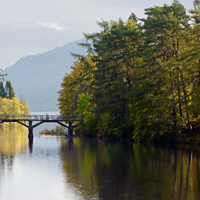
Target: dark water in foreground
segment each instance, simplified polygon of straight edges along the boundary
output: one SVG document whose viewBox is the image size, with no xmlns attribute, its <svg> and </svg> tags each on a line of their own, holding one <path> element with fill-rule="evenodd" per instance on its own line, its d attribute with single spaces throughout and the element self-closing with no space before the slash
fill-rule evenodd
<svg viewBox="0 0 200 200">
<path fill-rule="evenodd" d="M 125 141 L 104 140 L 93 138 L 75 138 L 71 140 L 60 137 L 34 137 L 33 146 L 29 146 L 27 138 L 27 130 L 24 128 L 17 129 L 8 129 L 0 130 L 0 200 L 7 200 L 95 200 L 99 199 L 108 200 L 129 200 L 133 199 L 138 200 L 169 200 L 173 199 L 196 200 L 200 199 L 200 147 L 193 145 L 183 145 L 179 144 L 175 145 L 170 144 L 154 145 L 136 144 Z"/>
</svg>

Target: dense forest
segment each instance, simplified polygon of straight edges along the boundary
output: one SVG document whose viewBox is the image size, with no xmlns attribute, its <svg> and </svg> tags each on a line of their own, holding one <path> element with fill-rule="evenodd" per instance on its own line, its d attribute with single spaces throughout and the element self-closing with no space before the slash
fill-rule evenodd
<svg viewBox="0 0 200 200">
<path fill-rule="evenodd" d="M 103 21 L 98 23 L 101 29 L 98 33 L 84 34 L 87 40 L 86 44 L 79 44 L 88 49 L 88 55 L 84 56 L 72 54 L 77 60 L 71 68 L 72 71 L 63 78 L 62 88 L 59 92 L 59 108 L 62 115 L 84 115 L 84 122 L 75 132 L 81 135 L 92 136 L 115 136 L 121 138 L 128 138 L 137 141 L 151 141 L 157 139 L 170 139 L 174 140 L 184 134 L 193 135 L 198 128 L 200 111 L 200 41 L 199 37 L 200 33 L 200 0 L 195 0 L 193 10 L 190 10 L 188 16 L 183 5 L 176 0 L 170 6 L 165 4 L 161 7 L 158 6 L 145 9 L 146 19 L 139 19 L 132 13 L 127 21 Z"/>
</svg>

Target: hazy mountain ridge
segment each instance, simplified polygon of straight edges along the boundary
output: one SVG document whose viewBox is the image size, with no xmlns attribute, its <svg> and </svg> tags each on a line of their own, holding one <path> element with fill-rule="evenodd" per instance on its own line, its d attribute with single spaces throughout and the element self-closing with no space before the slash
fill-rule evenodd
<svg viewBox="0 0 200 200">
<path fill-rule="evenodd" d="M 70 68 L 75 60 L 71 55 L 70 52 L 87 55 L 86 49 L 81 47 L 76 43 L 81 43 L 85 42 L 85 38 L 68 44 L 62 47 L 57 47 L 50 51 L 43 53 L 35 55 L 29 56 L 24 57 L 18 60 L 15 64 L 7 68 L 2 72 L 9 75 L 6 76 L 6 80 L 10 80 L 12 84 L 17 98 L 19 98 L 20 94 L 23 94 L 31 111 L 58 111 L 57 104 L 58 93 L 57 93 L 60 89 L 63 77 L 65 76 L 65 74 L 70 72 Z"/>
</svg>

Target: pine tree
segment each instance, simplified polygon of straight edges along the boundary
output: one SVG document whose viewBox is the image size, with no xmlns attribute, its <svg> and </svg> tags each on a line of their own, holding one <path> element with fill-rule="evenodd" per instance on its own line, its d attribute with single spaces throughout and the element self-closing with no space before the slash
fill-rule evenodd
<svg viewBox="0 0 200 200">
<path fill-rule="evenodd" d="M 15 97 L 15 95 L 14 90 L 10 81 L 6 81 L 5 92 L 6 90 L 6 97 L 9 99 L 13 99 L 11 98 Z"/>
<path fill-rule="evenodd" d="M 95 55 L 91 58 L 96 67 L 90 72 L 93 73 L 93 79 L 91 85 L 94 91 L 93 94 L 95 101 L 96 107 L 95 111 L 97 115 L 102 116 L 109 115 L 112 122 L 113 128 L 112 126 L 113 133 L 119 136 L 123 133 L 122 137 L 126 135 L 131 135 L 130 132 L 131 128 L 129 128 L 129 109 L 128 105 L 130 104 L 132 93 L 134 83 L 136 82 L 138 70 L 137 71 L 137 66 L 140 61 L 137 55 L 137 47 L 142 44 L 141 32 L 137 20 L 135 16 L 130 18 L 126 23 L 121 20 L 117 22 L 112 22 L 110 23 L 103 21 L 99 24 L 103 30 L 101 33 L 93 34 L 87 34 L 85 35 L 88 40 L 92 40 L 94 49 L 92 51 Z"/>
<path fill-rule="evenodd" d="M 191 16 L 191 25 L 192 29 L 191 29 L 189 37 L 190 45 L 189 44 L 187 50 L 185 53 L 182 57 L 184 61 L 186 66 L 189 66 L 188 75 L 192 81 L 191 82 L 192 86 L 191 87 L 191 92 L 190 99 L 191 97 L 190 109 L 192 117 L 193 117 L 197 118 L 200 113 L 200 87 L 200 50 L 199 52 L 200 46 L 200 38 L 199 40 L 200 34 L 200 1 L 198 0 L 194 0 L 194 9 L 190 10 Z"/>
<path fill-rule="evenodd" d="M 127 22 L 120 20 L 116 22 L 109 22 L 103 21 L 97 24 L 103 29 L 98 33 L 84 35 L 92 43 L 80 44 L 88 49 L 89 56 L 73 55 L 79 59 L 72 67 L 72 72 L 66 75 L 63 80 L 62 89 L 59 93 L 59 106 L 62 114 L 76 113 L 85 115 L 86 119 L 84 127 L 90 127 L 84 130 L 87 131 L 94 125 L 99 134 L 112 134 L 122 137 L 132 138 L 136 141 L 157 139 L 167 136 L 175 137 L 178 132 L 185 129 L 186 127 L 191 128 L 191 124 L 190 120 L 191 116 L 197 116 L 200 111 L 200 88 L 199 33 L 199 11 L 200 5 L 199 0 L 194 0 L 194 5 L 195 9 L 191 11 L 194 24 L 189 23 L 190 18 L 186 13 L 185 8 L 176 0 L 175 0 L 171 6 L 165 5 L 161 7 L 156 7 L 145 9 L 147 17 L 146 19 L 141 19 L 143 25 L 139 24 L 136 16 L 132 13 Z M 80 111 L 79 107 L 84 108 Z"/>
<path fill-rule="evenodd" d="M 142 48 L 143 52 L 142 56 L 145 58 L 146 78 L 145 82 L 146 86 L 145 98 L 152 103 L 148 105 L 151 106 L 146 110 L 149 110 L 149 117 L 144 117 L 148 119 L 143 122 L 156 127 L 163 125 L 162 130 L 165 126 L 167 133 L 177 129 L 178 117 L 181 118 L 182 123 L 190 124 L 189 116 L 187 108 L 188 103 L 187 100 L 187 92 L 183 70 L 180 59 L 180 54 L 186 42 L 186 38 L 188 34 L 189 26 L 189 18 L 186 14 L 185 8 L 176 0 L 175 0 L 171 6 L 165 5 L 162 7 L 157 7 L 145 9 L 147 15 L 148 15 L 147 19 L 141 20 L 144 22 L 143 29 L 143 34 L 145 38 L 145 42 Z M 187 122 L 183 122 L 183 113 L 186 113 Z"/>
<path fill-rule="evenodd" d="M 6 98 L 6 94 L 4 86 L 2 80 L 0 83 L 0 97 L 5 98 Z"/>
</svg>

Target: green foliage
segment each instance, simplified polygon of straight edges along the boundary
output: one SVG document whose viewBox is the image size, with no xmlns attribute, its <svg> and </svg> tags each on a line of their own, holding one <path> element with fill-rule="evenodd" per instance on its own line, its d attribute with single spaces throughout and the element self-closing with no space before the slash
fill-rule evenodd
<svg viewBox="0 0 200 200">
<path fill-rule="evenodd" d="M 14 90 L 10 81 L 6 81 L 5 89 L 6 93 L 6 97 L 9 99 L 13 99 L 11 98 L 15 97 L 15 95 Z"/>
<path fill-rule="evenodd" d="M 181 131 L 187 131 L 191 134 L 192 119 L 200 115 L 200 89 L 200 78 L 199 35 L 200 31 L 199 26 L 200 20 L 199 1 L 194 0 L 194 10 L 190 10 L 192 22 L 186 13 L 185 8 L 176 0 L 169 6 L 165 4 L 161 7 L 156 6 L 151 8 L 145 9 L 146 19 L 141 19 L 142 25 L 133 13 L 125 23 L 121 20 L 108 22 L 104 21 L 98 23 L 102 30 L 98 33 L 90 34 L 84 34 L 89 42 L 81 45 L 87 48 L 89 54 L 85 57 L 72 54 L 78 59 L 72 67 L 72 72 L 64 77 L 59 99 L 59 105 L 62 114 L 72 113 L 84 116 L 84 124 L 77 130 L 81 135 L 115 136 L 121 138 L 131 138 L 137 141 L 148 141 L 164 139 L 173 140 L 180 136 Z"/>
<path fill-rule="evenodd" d="M 92 100 L 93 100 L 93 95 L 89 95 L 88 93 L 83 93 L 81 94 L 80 94 L 78 99 L 77 102 L 77 111 L 76 109 L 75 113 L 81 116 L 84 116 L 84 125 L 83 125 L 78 129 L 78 133 L 86 135 L 88 135 L 92 136 L 96 135 L 96 129 L 97 119 L 94 114 L 93 111 L 95 107 Z"/>
<path fill-rule="evenodd" d="M 80 93 L 86 92 L 90 93 L 91 91 L 90 87 L 90 83 L 91 82 L 87 81 L 92 79 L 92 75 L 90 72 L 90 67 L 95 65 L 91 62 L 91 56 L 87 56 L 83 58 L 81 58 L 75 62 L 73 66 L 71 66 L 72 72 L 68 74 L 63 78 L 63 82 L 61 85 L 62 89 L 58 92 L 59 94 L 58 103 L 59 101 L 59 108 L 61 112 L 62 115 L 66 115 L 71 114 L 75 112 L 77 108 L 77 100 Z"/>
<path fill-rule="evenodd" d="M 86 111 L 86 107 L 90 107 L 90 105 L 89 105 L 93 98 L 93 96 L 88 94 L 89 93 L 84 94 L 83 92 L 82 94 L 80 94 L 78 99 L 77 102 L 77 110 L 75 112 L 81 115 L 84 115 L 82 114 Z"/>
<path fill-rule="evenodd" d="M 3 82 L 0 82 L 0 97 L 5 98 L 6 97 L 6 93 L 5 89 L 3 85 Z"/>
<path fill-rule="evenodd" d="M 5 88 L 2 80 L 0 83 L 0 97 L 4 98 L 13 99 L 11 98 L 15 97 L 15 95 L 14 90 L 10 81 L 6 81 L 6 83 Z"/>
</svg>

